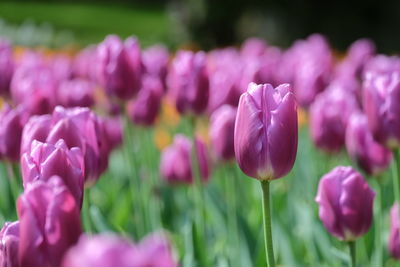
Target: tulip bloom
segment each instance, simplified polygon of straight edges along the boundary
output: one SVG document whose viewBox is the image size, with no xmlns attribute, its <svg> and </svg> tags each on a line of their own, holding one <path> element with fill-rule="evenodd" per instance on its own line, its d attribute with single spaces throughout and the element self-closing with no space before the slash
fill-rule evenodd
<svg viewBox="0 0 400 267">
<path fill-rule="evenodd" d="M 400 258 L 400 225 L 399 208 L 397 203 L 395 203 L 392 207 L 390 211 L 390 232 L 389 236 L 388 245 L 389 251 L 392 257 L 399 260 Z"/>
<path fill-rule="evenodd" d="M 60 83 L 58 91 L 58 95 L 59 101 L 63 106 L 70 107 L 91 107 L 94 103 L 94 96 L 95 84 L 87 80 L 81 79 L 76 79 L 72 80 L 66 80 Z"/>
<path fill-rule="evenodd" d="M 325 227 L 332 235 L 343 241 L 353 241 L 366 233 L 369 229 L 372 221 L 373 207 L 373 202 L 375 195 L 374 191 L 370 187 L 361 174 L 350 167 L 344 167 L 340 166 L 335 168 L 327 174 L 322 177 L 319 183 L 317 195 L 315 199 L 319 206 L 319 216 Z"/>
<path fill-rule="evenodd" d="M 22 137 L 21 150 L 22 154 L 31 150 L 31 144 L 35 139 L 39 141 L 51 144 L 55 144 L 61 139 L 63 139 L 68 148 L 79 147 L 84 155 L 85 168 L 85 182 L 88 186 L 97 180 L 101 174 L 107 168 L 108 158 L 112 150 L 118 142 L 121 135 L 121 129 L 119 120 L 111 122 L 98 118 L 89 108 L 77 108 L 65 109 L 59 106 L 57 106 L 52 115 L 32 117 L 24 128 Z M 113 126 L 109 128 L 108 124 Z"/>
<path fill-rule="evenodd" d="M 375 175 L 383 171 L 389 166 L 391 159 L 391 152 L 387 149 L 375 141 L 374 140 L 372 134 L 369 129 L 367 119 L 365 115 L 361 113 L 354 113 L 349 120 L 346 131 L 346 148 L 351 158 L 366 172 L 371 175 Z"/>
<path fill-rule="evenodd" d="M 21 105 L 31 114 L 46 114 L 52 112 L 57 103 L 57 98 L 56 91 L 58 85 L 58 81 L 54 75 L 53 70 L 42 62 L 29 64 L 27 62 L 26 65 L 20 66 L 16 69 L 11 82 L 11 96 L 14 103 Z"/>
<path fill-rule="evenodd" d="M 288 84 L 281 85 L 274 89 L 270 84 L 259 85 L 250 83 L 247 92 L 240 97 L 237 113 L 234 132 L 234 147 L 236 159 L 240 167 L 245 174 L 251 177 L 261 180 L 270 180 L 279 178 L 287 174 L 292 168 L 296 159 L 298 136 L 297 111 L 295 98 Z"/>
<path fill-rule="evenodd" d="M 117 266 L 124 267 L 177 267 L 178 265 L 173 256 L 171 247 L 168 240 L 162 235 L 158 234 L 153 234 L 147 237 L 138 244 L 134 244 L 126 239 L 112 235 L 106 234 L 89 237 L 83 234 L 76 246 L 72 247 L 67 253 L 63 261 L 62 267 L 88 267 L 92 266 L 105 267 Z"/>
<path fill-rule="evenodd" d="M 20 157 L 20 152 L 21 138 L 24 125 L 27 121 L 28 117 L 26 113 L 22 107 L 19 107 L 12 109 L 7 105 L 5 105 L 2 110 L 0 114 L 0 158 L 3 157 L 8 159 L 8 160 L 17 162 Z"/>
<path fill-rule="evenodd" d="M 6 96 L 9 95 L 10 89 L 10 84 L 14 71 L 14 64 L 12 47 L 8 41 L 0 39 L 0 95 Z"/>
<path fill-rule="evenodd" d="M 319 95 L 311 106 L 310 109 L 310 125 L 311 137 L 316 146 L 329 152 L 337 152 L 342 148 L 345 143 L 345 134 L 348 121 L 352 113 L 358 110 L 358 104 L 354 96 L 350 93 L 340 88 L 332 87 Z"/>
<path fill-rule="evenodd" d="M 80 221 L 80 210 L 74 198 L 62 181 L 60 177 L 54 176 L 47 182 L 39 180 L 29 185 L 18 199 L 17 204 L 17 208 L 20 224 L 19 261 L 21 266 L 41 267 L 46 266 L 54 267 L 60 266 L 63 255 L 69 248 L 76 243 L 82 231 Z"/>
<path fill-rule="evenodd" d="M 150 47 L 143 51 L 142 58 L 143 63 L 146 74 L 159 78 L 162 83 L 163 87 L 163 91 L 164 91 L 166 84 L 167 69 L 169 60 L 169 53 L 166 47 L 162 45 L 155 45 Z"/>
<path fill-rule="evenodd" d="M 190 51 L 178 51 L 173 61 L 168 74 L 167 81 L 170 92 L 170 95 L 180 113 L 192 112 L 198 114 L 203 112 L 207 107 L 209 95 L 209 80 L 206 65 L 206 54 L 203 52 L 194 53 Z"/>
<path fill-rule="evenodd" d="M 218 159 L 230 160 L 235 157 L 234 146 L 234 132 L 236 116 L 237 109 L 229 105 L 222 106 L 212 113 L 210 121 L 210 128 L 209 135 L 211 139 L 213 150 L 216 155 Z"/>
<path fill-rule="evenodd" d="M 161 156 L 160 169 L 161 175 L 167 182 L 172 183 L 187 183 L 189 184 L 193 182 L 192 164 L 191 160 L 192 142 L 188 138 L 183 135 L 178 134 L 175 137 L 172 145 L 164 149 Z M 206 152 L 206 145 L 199 139 L 197 137 L 195 141 L 197 157 L 201 178 L 203 182 L 208 181 L 209 175 L 209 166 L 207 157 Z"/>
<path fill-rule="evenodd" d="M 99 82 L 105 87 L 107 93 L 123 100 L 131 98 L 137 93 L 140 88 L 140 82 L 142 70 L 141 55 L 140 45 L 136 39 L 132 37 L 129 38 L 123 43 L 117 35 L 109 35 L 103 42 L 98 45 L 97 50 L 97 67 L 98 65 L 97 73 Z"/>
<path fill-rule="evenodd" d="M 0 266 L 5 267 L 19 267 L 18 257 L 19 237 L 19 222 L 17 221 L 15 222 L 6 222 L 0 232 Z"/>
<path fill-rule="evenodd" d="M 143 84 L 141 89 L 136 99 L 132 100 L 128 103 L 128 114 L 131 120 L 135 123 L 140 125 L 151 126 L 155 121 L 160 109 L 163 89 L 163 86 L 160 80 L 156 77 L 146 76 L 143 80 Z"/>
<path fill-rule="evenodd" d="M 371 130 L 376 141 L 391 149 L 400 147 L 400 106 L 398 101 L 400 96 L 400 71 L 394 71 L 386 74 L 373 74 L 367 75 L 363 85 L 363 104 L 365 112 L 368 118 L 368 123 Z"/>
<path fill-rule="evenodd" d="M 25 189 L 29 184 L 38 180 L 42 180 L 46 181 L 55 175 L 60 176 L 68 189 L 75 198 L 77 204 L 81 205 L 83 197 L 84 173 L 84 161 L 82 153 L 80 149 L 76 147 L 69 149 L 62 139 L 53 145 L 44 143 L 34 140 L 32 144 L 30 153 L 25 153 L 21 159 L 21 169 L 24 186 Z"/>
</svg>

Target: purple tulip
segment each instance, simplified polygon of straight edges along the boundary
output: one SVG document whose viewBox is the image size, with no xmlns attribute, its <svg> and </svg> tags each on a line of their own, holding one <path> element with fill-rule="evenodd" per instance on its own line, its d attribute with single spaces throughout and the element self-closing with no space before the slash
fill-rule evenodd
<svg viewBox="0 0 400 267">
<path fill-rule="evenodd" d="M 72 76 L 78 78 L 86 79 L 91 81 L 95 81 L 96 79 L 96 69 L 92 67 L 93 63 L 96 59 L 96 48 L 93 46 L 89 46 L 79 52 L 74 59 L 72 65 Z"/>
<path fill-rule="evenodd" d="M 155 45 L 150 47 L 143 51 L 142 58 L 143 63 L 145 71 L 148 75 L 154 76 L 159 78 L 162 83 L 164 89 L 166 85 L 167 70 L 169 59 L 169 54 L 168 50 L 165 46 L 161 45 Z"/>
<path fill-rule="evenodd" d="M 188 138 L 183 135 L 179 134 L 175 136 L 173 144 L 163 150 L 162 155 L 161 154 L 160 170 L 162 177 L 168 182 L 174 184 L 179 183 L 183 183 L 190 184 L 193 182 L 192 165 L 191 160 L 192 142 Z M 200 139 L 196 138 L 195 145 L 196 143 L 196 148 L 198 164 L 202 181 L 205 182 L 209 179 L 209 166 L 207 157 L 206 153 L 206 149 L 205 145 Z"/>
<path fill-rule="evenodd" d="M 210 114 L 224 104 L 228 104 L 237 106 L 239 98 L 242 92 L 241 93 L 240 85 L 242 81 L 242 61 L 237 50 L 233 48 L 226 48 L 224 49 L 219 49 L 212 51 L 208 54 L 208 58 L 207 67 L 209 71 L 209 94 L 210 92 L 207 110 Z"/>
<path fill-rule="evenodd" d="M 348 91 L 335 87 L 331 87 L 319 95 L 311 106 L 310 109 L 310 130 L 312 139 L 316 146 L 328 152 L 337 152 L 345 145 L 345 133 L 348 121 L 352 113 L 358 110 L 358 104 L 354 96 Z"/>
<path fill-rule="evenodd" d="M 206 54 L 203 52 L 194 53 L 190 51 L 178 51 L 173 61 L 168 74 L 167 81 L 170 92 L 170 95 L 174 102 L 179 112 L 183 113 L 190 112 L 198 114 L 203 112 L 207 107 L 209 95 L 209 80 L 206 65 Z"/>
<path fill-rule="evenodd" d="M 28 116 L 22 107 L 19 107 L 12 109 L 6 104 L 0 114 L 0 157 L 4 157 L 11 161 L 18 162 L 20 157 L 20 152 L 21 138 L 24 125 L 28 118 Z"/>
<path fill-rule="evenodd" d="M 366 63 L 363 70 L 363 79 L 366 79 L 368 75 L 369 76 L 390 75 L 395 72 L 400 72 L 400 57 L 396 56 L 377 55 L 366 62 Z"/>
<path fill-rule="evenodd" d="M 400 225 L 399 208 L 397 203 L 395 203 L 392 207 L 390 211 L 390 222 L 391 220 L 390 227 L 390 232 L 389 236 L 388 245 L 389 251 L 392 257 L 399 260 L 400 258 Z"/>
<path fill-rule="evenodd" d="M 304 107 L 308 107 L 319 93 L 325 89 L 330 80 L 333 67 L 333 56 L 327 40 L 323 36 L 316 34 L 309 36 L 306 40 L 296 41 L 284 54 L 278 69 L 277 69 L 280 82 L 287 82 L 293 84 L 294 92 L 299 104 Z"/>
<path fill-rule="evenodd" d="M 235 124 L 237 109 L 229 105 L 224 105 L 219 108 L 213 112 L 210 121 L 210 126 L 209 135 L 211 139 L 213 150 L 216 155 L 218 159 L 229 160 L 235 157 L 234 144 L 234 132 Z"/>
<path fill-rule="evenodd" d="M 69 248 L 77 242 L 81 232 L 80 215 L 79 208 L 74 198 L 62 181 L 60 177 L 54 176 L 47 182 L 39 180 L 29 185 L 18 199 L 17 208 L 20 224 L 19 261 L 21 266 L 41 267 L 44 266 L 60 266 L 61 261 L 64 254 Z"/>
<path fill-rule="evenodd" d="M 12 47 L 8 41 L 0 39 L 0 95 L 6 96 L 9 94 L 10 90 L 10 83 L 13 75 L 14 69 L 14 64 Z"/>
<path fill-rule="evenodd" d="M 25 62 L 16 69 L 11 82 L 11 97 L 15 104 L 21 105 L 31 114 L 46 114 L 52 112 L 57 103 L 57 96 L 56 94 L 59 80 L 57 80 L 53 69 L 46 65 L 42 58 L 33 54 L 31 59 L 27 58 Z"/>
<path fill-rule="evenodd" d="M 236 159 L 242 171 L 247 175 L 254 178 L 262 180 L 270 180 L 279 178 L 287 174 L 292 168 L 296 158 L 298 137 L 297 110 L 296 100 L 291 90 L 290 85 L 286 84 L 281 85 L 274 89 L 270 84 L 259 85 L 250 83 L 247 92 L 240 97 L 237 113 L 234 132 L 234 147 Z"/>
<path fill-rule="evenodd" d="M 346 57 L 337 65 L 336 70 L 336 76 L 343 77 L 349 77 L 357 79 L 361 79 L 362 73 L 363 73 L 365 64 L 374 56 L 375 52 L 375 45 L 371 40 L 367 39 L 360 39 L 351 44 L 348 50 Z"/>
<path fill-rule="evenodd" d="M 118 142 L 118 132 L 120 133 L 120 125 L 119 121 L 111 123 L 115 129 L 110 130 L 104 121 L 99 118 L 89 108 L 76 108 L 66 109 L 59 106 L 54 109 L 53 114 L 44 116 L 32 117 L 24 128 L 22 137 L 21 150 L 21 154 L 31 151 L 31 144 L 35 139 L 41 142 L 52 144 L 56 144 L 60 139 L 64 140 L 68 148 L 79 147 L 84 155 L 85 167 L 85 181 L 86 185 L 92 184 L 98 179 L 102 172 L 106 169 L 109 155 L 111 151 Z"/>
<path fill-rule="evenodd" d="M 135 246 L 134 258 L 133 256 L 132 266 L 139 267 L 178 267 L 179 265 L 174 258 L 173 251 L 169 241 L 163 234 L 158 233 L 154 233 L 144 238 L 139 244 Z"/>
<path fill-rule="evenodd" d="M 160 110 L 162 94 L 163 92 L 163 86 L 159 78 L 150 76 L 144 76 L 142 87 L 136 99 L 132 100 L 128 103 L 128 114 L 131 120 L 135 123 L 141 125 L 149 126 L 153 125 L 155 121 Z"/>
<path fill-rule="evenodd" d="M 115 96 L 123 100 L 133 97 L 138 91 L 140 87 L 140 83 L 142 68 L 140 47 L 138 41 L 134 38 L 129 38 L 123 43 L 117 35 L 109 35 L 103 42 L 98 45 L 97 50 L 97 54 L 98 78 L 100 82 L 105 88 L 107 93 Z"/>
<path fill-rule="evenodd" d="M 72 68 L 72 59 L 69 57 L 63 54 L 58 54 L 51 58 L 50 62 L 48 63 L 50 68 L 51 68 L 54 76 L 57 81 L 61 81 L 71 79 L 73 73 Z"/>
<path fill-rule="evenodd" d="M 18 261 L 19 255 L 18 251 L 19 243 L 19 222 L 18 221 L 14 222 L 6 222 L 0 232 L 0 267 L 19 267 L 19 259 Z"/>
<path fill-rule="evenodd" d="M 81 79 L 76 79 L 72 80 L 66 80 L 60 83 L 58 91 L 58 95 L 59 101 L 63 106 L 70 107 L 91 107 L 94 103 L 94 96 L 95 84 L 87 80 Z"/>
<path fill-rule="evenodd" d="M 116 266 L 125 267 L 177 267 L 178 265 L 173 256 L 172 250 L 168 240 L 163 235 L 157 234 L 153 234 L 147 237 L 140 243 L 136 245 L 129 241 L 123 238 L 108 234 L 103 234 L 91 237 L 83 235 L 76 246 L 72 247 L 67 253 L 63 261 L 62 267 L 88 267 L 92 266 L 105 267 L 111 267 Z"/>
<path fill-rule="evenodd" d="M 372 134 L 369 129 L 367 119 L 365 115 L 361 113 L 354 113 L 349 120 L 346 131 L 346 147 L 350 156 L 364 171 L 370 175 L 375 175 L 383 171 L 389 166 L 391 159 L 391 151 L 374 141 Z"/>
<path fill-rule="evenodd" d="M 84 161 L 82 153 L 80 149 L 76 147 L 69 149 L 62 139 L 55 144 L 48 144 L 33 140 L 30 153 L 25 153 L 21 159 L 21 169 L 24 186 L 26 188 L 29 184 L 38 180 L 46 181 L 55 175 L 61 177 L 64 183 L 71 193 L 75 198 L 77 204 L 81 205 L 83 197 L 84 173 Z"/>
<path fill-rule="evenodd" d="M 392 72 L 385 74 L 373 74 L 367 75 L 363 85 L 363 102 L 364 110 L 368 118 L 368 123 L 371 130 L 376 141 L 389 148 L 400 147 L 400 107 L 399 103 L 400 97 L 400 72 Z"/>
<path fill-rule="evenodd" d="M 316 201 L 319 205 L 319 216 L 325 227 L 329 232 L 340 240 L 349 241 L 353 241 L 367 232 L 370 227 L 372 221 L 373 205 L 375 194 L 361 174 L 356 171 L 351 167 L 347 167 L 339 166 L 323 176 L 319 183 Z"/>
</svg>

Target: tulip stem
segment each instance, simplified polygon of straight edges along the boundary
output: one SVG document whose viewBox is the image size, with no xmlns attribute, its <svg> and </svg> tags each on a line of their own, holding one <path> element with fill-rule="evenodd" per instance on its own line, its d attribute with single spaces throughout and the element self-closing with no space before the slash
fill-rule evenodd
<svg viewBox="0 0 400 267">
<path fill-rule="evenodd" d="M 355 267 L 356 265 L 356 245 L 355 241 L 350 241 L 348 242 L 350 253 L 350 265 L 351 267 Z"/>
<path fill-rule="evenodd" d="M 264 236 L 267 262 L 267 266 L 270 267 L 274 267 L 275 265 L 273 247 L 272 237 L 271 224 L 270 200 L 270 182 L 266 180 L 262 181 L 261 180 L 261 185 L 263 193 L 263 209 L 264 231 Z"/>
<path fill-rule="evenodd" d="M 395 199 L 397 203 L 400 203 L 400 180 L 399 182 L 400 176 L 400 153 L 399 149 L 394 149 L 393 151 L 394 161 L 392 164 L 392 173 L 393 183 L 394 189 Z"/>
<path fill-rule="evenodd" d="M 82 217 L 83 219 L 84 229 L 86 233 L 92 234 L 93 232 L 90 216 L 90 202 L 89 189 L 85 189 L 83 200 L 83 207 L 82 211 L 83 215 Z"/>
</svg>

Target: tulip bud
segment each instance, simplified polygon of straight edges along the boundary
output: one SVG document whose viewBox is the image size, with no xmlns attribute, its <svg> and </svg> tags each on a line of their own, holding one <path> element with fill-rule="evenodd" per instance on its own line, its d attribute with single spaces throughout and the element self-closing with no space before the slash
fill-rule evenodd
<svg viewBox="0 0 400 267">
<path fill-rule="evenodd" d="M 146 49 L 143 53 L 142 58 L 145 71 L 148 75 L 154 76 L 159 78 L 162 83 L 163 87 L 163 92 L 166 85 L 166 80 L 168 63 L 169 59 L 169 53 L 166 47 L 162 45 L 155 45 Z"/>
<path fill-rule="evenodd" d="M 10 89 L 10 83 L 13 75 L 14 69 L 13 53 L 12 48 L 9 42 L 5 40 L 0 39 L 0 95 L 6 96 L 9 95 Z"/>
<path fill-rule="evenodd" d="M 22 136 L 23 127 L 27 119 L 27 115 L 21 107 L 19 107 L 12 109 L 6 104 L 0 114 L 0 157 L 4 157 L 11 161 L 17 162 L 20 157 L 21 135 Z"/>
<path fill-rule="evenodd" d="M 139 125 L 151 126 L 155 121 L 160 109 L 163 87 L 161 81 L 156 77 L 146 76 L 143 80 L 142 88 L 139 92 L 138 96 L 135 100 L 131 100 L 128 104 L 128 114 L 131 120 L 135 123 Z"/>
<path fill-rule="evenodd" d="M 133 97 L 138 91 L 140 87 L 141 71 L 141 56 L 140 47 L 137 40 L 134 38 L 129 38 L 123 43 L 118 36 L 110 35 L 101 43 L 97 46 L 97 60 L 98 68 L 97 73 L 99 81 L 105 88 L 107 93 L 115 96 L 121 99 L 127 99 Z"/>
<path fill-rule="evenodd" d="M 356 171 L 351 167 L 347 167 L 339 166 L 323 176 L 319 183 L 317 196 L 315 200 L 319 205 L 319 216 L 325 227 L 329 232 L 340 240 L 349 241 L 353 241 L 364 234 L 369 230 L 372 221 L 373 205 L 375 194 L 361 174 Z"/>
<path fill-rule="evenodd" d="M 287 174 L 292 168 L 296 159 L 298 136 L 297 111 L 295 98 L 288 84 L 281 85 L 274 89 L 270 84 L 258 85 L 250 82 L 247 92 L 240 97 L 239 104 L 236 117 L 234 135 L 234 147 L 236 159 L 242 171 L 247 175 L 254 178 L 262 180 L 270 180 L 279 178 Z"/>
<path fill-rule="evenodd" d="M 109 130 L 99 118 L 89 108 L 76 108 L 66 109 L 59 106 L 54 109 L 53 115 L 49 116 L 32 117 L 24 128 L 22 138 L 21 153 L 29 152 L 31 143 L 35 140 L 51 144 L 55 144 L 61 139 L 63 139 L 68 148 L 79 147 L 84 155 L 85 184 L 89 185 L 96 181 L 107 166 L 108 158 L 111 151 L 114 147 L 113 142 L 119 142 L 111 139 L 119 137 L 114 132 L 118 133 L 119 128 L 119 123 L 113 125 L 117 127 L 113 130 Z"/>
<path fill-rule="evenodd" d="M 336 88 L 329 88 L 318 96 L 310 108 L 310 130 L 312 139 L 316 146 L 329 152 L 337 152 L 342 148 L 345 143 L 345 133 L 348 121 L 352 113 L 358 110 L 358 104 L 354 96 L 345 90 L 334 87 Z"/>
<path fill-rule="evenodd" d="M 29 184 L 38 180 L 46 181 L 55 175 L 60 176 L 63 180 L 64 184 L 75 198 L 76 202 L 79 206 L 82 204 L 83 195 L 84 173 L 84 161 L 82 153 L 80 149 L 76 147 L 69 149 L 62 138 L 55 145 L 43 143 L 35 140 L 32 142 L 31 151 L 22 155 L 21 162 L 21 169 L 24 186 L 25 189 Z"/>
<path fill-rule="evenodd" d="M 21 266 L 41 267 L 46 266 L 60 266 L 63 255 L 69 248 L 76 243 L 81 233 L 81 229 L 79 208 L 74 198 L 62 182 L 60 177 L 54 176 L 46 182 L 40 180 L 29 185 L 18 199 L 17 204 L 17 209 L 20 223 L 19 261 Z"/>
<path fill-rule="evenodd" d="M 14 222 L 6 222 L 0 232 L 0 267 L 18 267 L 19 265 L 18 259 L 19 235 L 19 222 L 18 221 Z"/>
<path fill-rule="evenodd" d="M 95 84 L 87 80 L 79 79 L 75 79 L 73 80 L 66 80 L 61 82 L 58 90 L 58 97 L 61 104 L 67 107 L 91 107 L 94 103 L 94 96 Z"/>
<path fill-rule="evenodd" d="M 96 60 L 96 48 L 93 46 L 89 46 L 79 52 L 76 56 L 73 61 L 72 67 L 72 71 L 73 77 L 86 79 L 91 81 L 95 81 L 96 79 L 96 69 L 92 66 L 94 61 Z"/>
<path fill-rule="evenodd" d="M 209 81 L 206 66 L 206 54 L 203 52 L 194 53 L 190 51 L 178 51 L 173 61 L 168 74 L 167 81 L 170 92 L 170 95 L 174 101 L 179 112 L 184 113 L 188 112 L 201 113 L 206 109 L 208 103 L 209 93 Z"/>
<path fill-rule="evenodd" d="M 229 105 L 222 106 L 212 113 L 210 121 L 210 130 L 209 134 L 211 139 L 212 147 L 218 159 L 230 160 L 235 157 L 234 146 L 234 131 L 236 116 L 237 109 Z"/>
<path fill-rule="evenodd" d="M 35 63 L 32 65 L 27 64 L 16 69 L 11 82 L 11 93 L 12 99 L 16 104 L 21 105 L 31 114 L 46 114 L 52 112 L 57 103 L 56 92 L 58 82 L 55 77 L 52 69 L 42 64 Z"/>
<path fill-rule="evenodd" d="M 389 251 L 392 257 L 399 260 L 400 258 L 400 225 L 399 208 L 397 203 L 395 203 L 392 207 L 390 211 L 390 232 L 389 236 L 388 245 Z"/>
<path fill-rule="evenodd" d="M 400 106 L 398 102 L 400 98 L 400 72 L 393 72 L 388 74 L 373 74 L 367 75 L 363 85 L 363 104 L 365 112 L 368 118 L 368 123 L 374 137 L 374 139 L 383 145 L 391 149 L 400 146 Z"/>
<path fill-rule="evenodd" d="M 162 176 L 167 182 L 172 183 L 184 183 L 191 184 L 193 180 L 191 156 L 192 144 L 190 140 L 183 135 L 178 134 L 175 137 L 172 145 L 164 149 L 161 156 L 160 167 L 160 171 Z M 205 182 L 209 179 L 209 169 L 207 157 L 205 144 L 200 140 L 196 138 L 195 142 L 198 164 L 202 181 Z"/>
<path fill-rule="evenodd" d="M 123 238 L 108 234 L 101 234 L 103 235 L 91 236 L 82 235 L 78 243 L 67 252 L 63 262 L 62 267 L 87 267 L 91 266 L 104 267 L 116 266 L 123 267 L 147 267 L 151 266 L 158 267 L 177 267 L 178 265 L 172 255 L 172 250 L 168 241 L 164 236 L 157 234 L 153 234 L 145 239 L 140 243 L 136 245 L 129 241 Z"/>
<path fill-rule="evenodd" d="M 391 153 L 390 151 L 373 140 L 372 134 L 369 129 L 367 119 L 365 115 L 361 113 L 354 113 L 349 120 L 346 131 L 346 148 L 351 158 L 367 173 L 371 175 L 375 175 L 383 171 L 389 166 L 391 159 Z"/>
</svg>

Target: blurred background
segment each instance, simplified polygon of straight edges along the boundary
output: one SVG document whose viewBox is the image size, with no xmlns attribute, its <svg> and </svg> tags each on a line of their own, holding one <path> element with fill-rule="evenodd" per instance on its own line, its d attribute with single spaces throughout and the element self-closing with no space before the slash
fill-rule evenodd
<svg viewBox="0 0 400 267">
<path fill-rule="evenodd" d="M 375 41 L 379 52 L 392 54 L 398 52 L 400 45 L 400 36 L 398 32 L 400 24 L 400 1 L 388 0 L 383 3 L 373 0 L 359 0 L 349 1 L 343 0 L 329 1 L 307 0 L 217 0 L 105 0 L 63 1 L 57 0 L 37 1 L 16 0 L 12 1 L 0 1 L 0 34 L 9 37 L 15 44 L 33 46 L 44 45 L 54 47 L 76 46 L 80 47 L 101 41 L 107 34 L 114 33 L 124 37 L 135 34 L 144 46 L 159 42 L 163 42 L 173 49 L 183 44 L 204 49 L 235 44 L 250 36 L 258 36 L 266 39 L 270 44 L 285 47 L 289 46 L 295 39 L 304 38 L 313 33 L 320 33 L 326 35 L 335 50 L 344 51 L 351 42 L 362 37 L 368 37 Z"/>
</svg>

